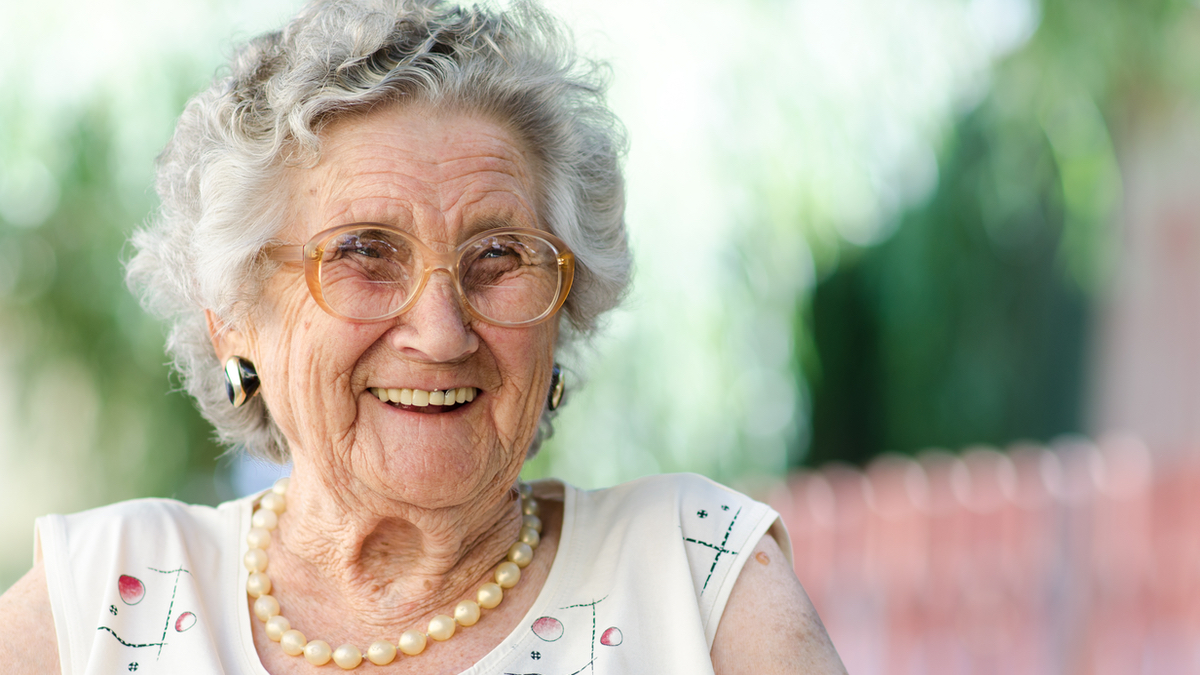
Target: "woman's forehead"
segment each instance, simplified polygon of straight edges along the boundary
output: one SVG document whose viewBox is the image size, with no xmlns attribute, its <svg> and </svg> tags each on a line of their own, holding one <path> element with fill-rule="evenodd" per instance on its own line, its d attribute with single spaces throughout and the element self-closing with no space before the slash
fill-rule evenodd
<svg viewBox="0 0 1200 675">
<path fill-rule="evenodd" d="M 289 171 L 293 223 L 298 235 L 313 234 L 331 226 L 353 222 L 383 222 L 407 228 L 442 230 L 475 229 L 472 220 L 504 221 L 517 226 L 536 227 L 534 175 L 528 153 L 509 130 L 483 116 L 393 106 L 364 115 L 357 115 L 334 122 L 323 131 L 322 157 L 317 166 Z"/>
</svg>

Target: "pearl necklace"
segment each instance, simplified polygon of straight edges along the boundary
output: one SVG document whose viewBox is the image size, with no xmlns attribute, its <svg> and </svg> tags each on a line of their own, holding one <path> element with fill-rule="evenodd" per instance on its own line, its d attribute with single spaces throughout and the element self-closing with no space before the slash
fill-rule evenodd
<svg viewBox="0 0 1200 675">
<path fill-rule="evenodd" d="M 332 660 L 341 668 L 347 670 L 356 668 L 363 660 L 363 653 L 357 646 L 347 643 L 333 650 L 325 640 L 308 641 L 300 631 L 292 629 L 288 620 L 282 616 L 279 603 L 270 593 L 273 584 L 265 572 L 268 560 L 266 550 L 271 540 L 271 531 L 277 527 L 279 517 L 286 509 L 286 493 L 289 479 L 285 477 L 276 482 L 270 492 L 263 495 L 252 514 L 252 525 L 247 538 L 249 548 L 243 560 L 250 573 L 247 583 L 247 593 L 254 598 L 253 609 L 255 615 L 265 623 L 265 631 L 269 639 L 279 642 L 284 652 L 293 656 L 302 655 L 312 665 L 321 666 Z M 466 627 L 474 625 L 481 617 L 481 609 L 494 609 L 503 600 L 503 590 L 514 587 L 519 581 L 522 569 L 532 562 L 534 549 L 539 545 L 542 527 L 538 503 L 532 498 L 530 485 L 521 482 L 519 486 L 523 518 L 518 540 L 510 546 L 505 560 L 496 567 L 492 582 L 485 583 L 479 589 L 475 600 L 463 600 L 456 605 L 452 616 L 439 615 L 432 618 L 426 631 L 409 630 L 400 635 L 397 645 L 385 639 L 374 641 L 366 650 L 366 658 L 376 665 L 387 665 L 397 657 L 397 650 L 411 656 L 419 655 L 425 648 L 429 637 L 442 642 L 452 637 L 458 625 Z"/>
</svg>

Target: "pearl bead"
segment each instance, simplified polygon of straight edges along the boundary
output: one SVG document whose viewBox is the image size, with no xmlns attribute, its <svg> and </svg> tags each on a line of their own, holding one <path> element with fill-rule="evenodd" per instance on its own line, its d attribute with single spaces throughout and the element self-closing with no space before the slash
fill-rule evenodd
<svg viewBox="0 0 1200 675">
<path fill-rule="evenodd" d="M 315 640 L 310 642 L 305 646 L 303 651 L 306 661 L 313 665 L 320 666 L 329 662 L 332 656 L 332 650 L 329 644 L 322 640 Z"/>
<path fill-rule="evenodd" d="M 506 558 L 521 568 L 528 566 L 532 562 L 533 556 L 533 550 L 528 544 L 518 541 L 511 545 Z"/>
<path fill-rule="evenodd" d="M 258 527 L 252 527 L 249 531 L 247 537 L 248 544 L 251 548 L 266 549 L 269 545 L 271 541 L 271 536 L 268 530 Z"/>
<path fill-rule="evenodd" d="M 278 515 L 282 515 L 286 508 L 286 500 L 282 495 L 272 492 L 268 492 L 261 497 L 260 505 L 262 509 L 270 510 Z"/>
<path fill-rule="evenodd" d="M 427 633 L 430 637 L 438 641 L 444 641 L 450 639 L 454 634 L 456 627 L 456 623 L 451 617 L 443 615 L 438 615 L 431 619 Z"/>
<path fill-rule="evenodd" d="M 268 619 L 265 626 L 266 633 L 269 639 L 273 641 L 279 642 L 284 634 L 290 630 L 290 622 L 284 617 L 279 614 Z"/>
<path fill-rule="evenodd" d="M 267 565 L 268 559 L 266 553 L 260 548 L 250 548 L 247 552 L 244 558 L 244 563 L 247 569 L 251 572 L 261 572 L 265 570 Z"/>
<path fill-rule="evenodd" d="M 387 640 L 380 640 L 371 644 L 367 651 L 367 659 L 372 663 L 380 666 L 389 664 L 394 660 L 397 654 L 397 647 Z"/>
<path fill-rule="evenodd" d="M 272 492 L 279 495 L 285 495 L 290 481 L 289 477 L 282 477 L 275 482 L 272 488 Z"/>
<path fill-rule="evenodd" d="M 532 487 L 527 483 L 522 482 L 518 484 L 518 491 L 522 499 L 527 499 L 531 496 L 532 492 Z"/>
<path fill-rule="evenodd" d="M 520 568 L 515 564 L 509 561 L 504 561 L 497 566 L 494 576 L 497 584 L 503 588 L 511 588 L 517 584 L 521 576 Z"/>
<path fill-rule="evenodd" d="M 539 533 L 542 532 L 543 527 L 541 519 L 535 515 L 524 515 L 522 519 L 522 526 L 530 528 Z"/>
<path fill-rule="evenodd" d="M 351 644 L 345 644 L 338 647 L 332 654 L 332 659 L 336 665 L 345 670 L 350 670 L 355 668 L 362 662 L 363 658 L 361 651 L 355 646 Z"/>
<path fill-rule="evenodd" d="M 286 654 L 293 656 L 297 656 L 302 654 L 307 643 L 306 637 L 299 630 L 289 629 L 282 634 L 280 641 L 281 647 Z"/>
<path fill-rule="evenodd" d="M 538 502 L 532 500 L 522 503 L 522 511 L 523 515 L 529 515 L 538 516 L 540 513 L 540 508 Z"/>
<path fill-rule="evenodd" d="M 540 535 L 537 530 L 527 527 L 522 527 L 519 536 L 519 540 L 534 549 L 536 549 L 540 543 Z"/>
<path fill-rule="evenodd" d="M 462 626 L 467 627 L 471 626 L 478 622 L 481 612 L 479 604 L 470 600 L 462 600 L 456 606 L 454 612 L 455 621 Z"/>
<path fill-rule="evenodd" d="M 271 618 L 280 614 L 280 606 L 277 600 L 273 596 L 266 594 L 262 594 L 254 601 L 253 608 L 254 613 L 261 621 L 266 622 Z"/>
<path fill-rule="evenodd" d="M 503 598 L 503 591 L 501 587 L 494 583 L 489 582 L 482 585 L 477 594 L 478 603 L 482 608 L 491 609 L 499 605 Z"/>
<path fill-rule="evenodd" d="M 256 572 L 249 575 L 247 583 L 247 593 L 251 596 L 256 598 L 271 592 L 271 582 L 269 578 L 265 573 L 260 572 Z"/>
<path fill-rule="evenodd" d="M 426 635 L 420 631 L 410 630 L 403 633 L 400 637 L 398 647 L 400 651 L 407 655 L 413 656 L 419 654 L 425 649 L 426 643 Z"/>
<path fill-rule="evenodd" d="M 278 524 L 278 513 L 264 508 L 256 510 L 253 514 L 252 519 L 252 526 L 270 531 L 276 528 Z"/>
</svg>

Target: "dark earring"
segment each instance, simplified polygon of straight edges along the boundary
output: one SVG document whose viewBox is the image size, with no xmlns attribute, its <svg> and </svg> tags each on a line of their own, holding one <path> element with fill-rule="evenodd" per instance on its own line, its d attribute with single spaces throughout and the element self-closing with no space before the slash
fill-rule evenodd
<svg viewBox="0 0 1200 675">
<path fill-rule="evenodd" d="M 235 408 L 241 406 L 256 394 L 260 385 L 260 381 L 254 366 L 251 362 L 241 357 L 232 356 L 225 363 L 225 376 L 226 392 L 230 402 Z"/>
<path fill-rule="evenodd" d="M 561 404 L 565 388 L 565 379 L 560 366 L 556 363 L 553 367 L 547 406 L 550 411 L 556 411 Z"/>
</svg>

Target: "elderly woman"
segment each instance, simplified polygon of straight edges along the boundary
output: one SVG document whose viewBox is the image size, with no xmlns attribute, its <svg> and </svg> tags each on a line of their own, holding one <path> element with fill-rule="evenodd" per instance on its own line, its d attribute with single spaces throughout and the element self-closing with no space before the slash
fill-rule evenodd
<svg viewBox="0 0 1200 675">
<path fill-rule="evenodd" d="M 129 276 L 148 306 L 173 322 L 168 346 L 189 391 L 225 441 L 266 457 L 294 462 L 291 476 L 264 493 L 209 509 L 165 500 L 140 500 L 38 521 L 36 564 L 0 601 L 0 662 L 7 673 L 305 673 L 319 666 L 385 668 L 394 673 L 632 673 L 839 672 L 842 666 L 789 564 L 790 547 L 777 515 L 767 507 L 697 476 L 663 476 L 587 493 L 555 481 L 520 484 L 522 463 L 536 448 L 564 394 L 556 350 L 593 330 L 598 316 L 615 305 L 628 280 L 618 126 L 604 104 L 596 68 L 577 59 L 552 21 L 529 5 L 503 13 L 448 7 L 435 0 L 316 2 L 281 31 L 256 38 L 236 55 L 229 74 L 190 102 L 159 165 L 160 215 L 135 237 Z"/>
</svg>

